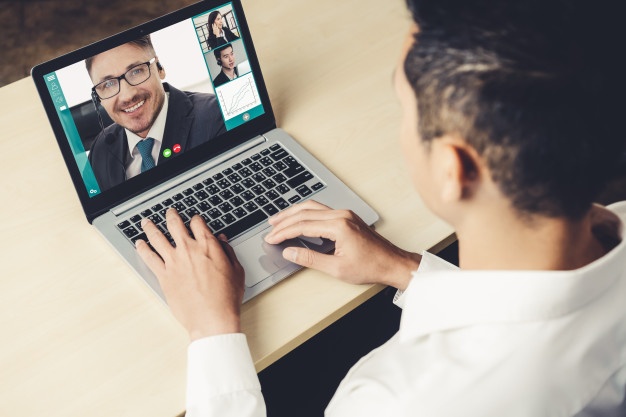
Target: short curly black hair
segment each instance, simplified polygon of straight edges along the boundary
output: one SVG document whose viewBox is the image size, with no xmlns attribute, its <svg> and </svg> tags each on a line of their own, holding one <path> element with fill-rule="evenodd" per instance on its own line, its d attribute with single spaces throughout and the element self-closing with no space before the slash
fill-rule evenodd
<svg viewBox="0 0 626 417">
<path fill-rule="evenodd" d="M 540 215 L 576 219 L 584 215 L 613 173 L 624 150 L 624 132 L 618 120 L 624 94 L 623 75 L 616 73 L 617 39 L 610 31 L 611 10 L 589 11 L 582 2 L 561 0 L 532 0 L 516 1 L 494 0 L 406 0 L 419 30 L 404 62 L 404 71 L 417 97 L 419 121 L 418 130 L 426 144 L 447 133 L 458 133 L 480 153 L 487 163 L 493 179 L 521 216 Z"/>
</svg>

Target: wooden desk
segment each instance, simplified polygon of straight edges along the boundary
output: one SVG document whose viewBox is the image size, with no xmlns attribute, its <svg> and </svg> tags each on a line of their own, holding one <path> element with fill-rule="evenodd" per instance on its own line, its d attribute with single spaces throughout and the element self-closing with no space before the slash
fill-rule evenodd
<svg viewBox="0 0 626 417">
<path fill-rule="evenodd" d="M 0 288 L 0 416 L 175 416 L 184 410 L 187 336 L 165 307 L 86 221 L 31 79 L 25 79 L 0 89 L 0 148 L 3 156 L 0 170 L 2 202 L 0 220 L 2 264 Z M 409 18 L 402 0 L 384 4 L 372 1 L 245 1 L 244 5 L 279 124 L 289 132 L 377 210 L 382 217 L 376 228 L 385 236 L 402 247 L 414 250 L 446 246 L 452 239 L 452 229 L 427 212 L 410 184 L 398 143 L 399 107 L 390 81 Z M 243 324 L 258 371 L 264 368 L 376 293 L 381 288 L 349 286 L 318 272 L 305 269 L 243 306 Z"/>
</svg>

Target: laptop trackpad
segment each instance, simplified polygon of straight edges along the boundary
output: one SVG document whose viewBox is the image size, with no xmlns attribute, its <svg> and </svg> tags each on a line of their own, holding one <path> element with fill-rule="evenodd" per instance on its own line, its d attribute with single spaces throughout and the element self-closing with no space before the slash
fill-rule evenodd
<svg viewBox="0 0 626 417">
<path fill-rule="evenodd" d="M 285 267 L 293 264 L 282 257 L 282 251 L 288 247 L 306 247 L 297 239 L 291 239 L 276 245 L 266 243 L 263 238 L 268 233 L 260 233 L 234 247 L 235 252 L 239 261 L 245 270 L 245 283 L 246 287 L 251 287 Z"/>
</svg>

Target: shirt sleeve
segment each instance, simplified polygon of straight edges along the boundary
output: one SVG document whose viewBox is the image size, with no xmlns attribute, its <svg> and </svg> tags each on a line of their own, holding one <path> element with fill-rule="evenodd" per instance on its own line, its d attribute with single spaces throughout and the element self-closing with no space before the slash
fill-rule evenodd
<svg viewBox="0 0 626 417">
<path fill-rule="evenodd" d="M 417 270 L 412 272 L 412 277 L 413 278 L 418 274 L 431 271 L 443 271 L 458 270 L 458 267 L 431 253 L 424 251 L 422 254 L 422 258 Z M 410 286 L 413 279 L 410 280 L 408 287 L 404 291 L 398 290 L 394 296 L 393 303 L 399 307 L 404 309 L 404 303 L 405 297 L 403 296 Z"/>
<path fill-rule="evenodd" d="M 188 350 L 187 391 L 186 417 L 209 417 L 213 416 L 226 417 L 232 416 L 243 417 L 266 417 L 266 409 L 257 374 L 250 353 L 245 334 L 238 333 L 214 336 L 197 340 L 191 343 Z"/>
</svg>

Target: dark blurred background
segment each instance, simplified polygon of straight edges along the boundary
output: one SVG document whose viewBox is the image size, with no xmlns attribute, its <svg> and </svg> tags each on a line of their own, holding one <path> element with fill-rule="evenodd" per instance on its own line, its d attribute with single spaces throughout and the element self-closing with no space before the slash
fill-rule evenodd
<svg viewBox="0 0 626 417">
<path fill-rule="evenodd" d="M 72 0 L 34 0 L 6 1 L 0 0 L 0 87 L 30 75 L 31 67 L 37 64 L 159 16 L 196 2 L 192 0 Z"/>
</svg>

